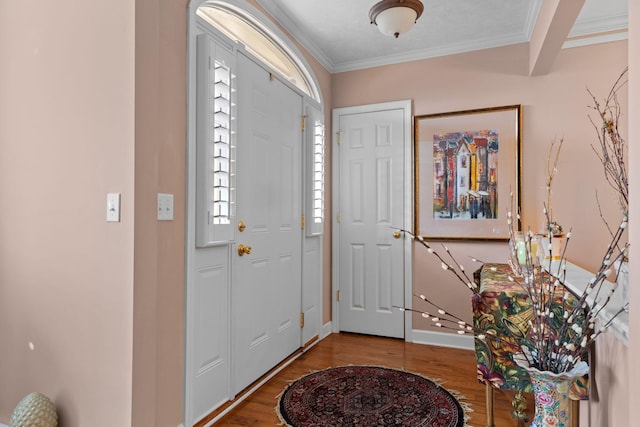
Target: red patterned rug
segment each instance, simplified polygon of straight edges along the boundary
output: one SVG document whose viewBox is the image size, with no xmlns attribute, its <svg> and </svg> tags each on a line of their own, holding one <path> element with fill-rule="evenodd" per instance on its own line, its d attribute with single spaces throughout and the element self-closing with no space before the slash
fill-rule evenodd
<svg viewBox="0 0 640 427">
<path fill-rule="evenodd" d="M 277 409 L 281 420 L 288 426 L 296 427 L 399 426 L 424 427 L 465 427 L 465 413 L 460 403 L 450 392 L 430 380 L 418 375 L 403 371 L 381 367 L 365 366 L 343 366 L 312 373 L 294 382 L 287 387 L 280 397 Z"/>
</svg>

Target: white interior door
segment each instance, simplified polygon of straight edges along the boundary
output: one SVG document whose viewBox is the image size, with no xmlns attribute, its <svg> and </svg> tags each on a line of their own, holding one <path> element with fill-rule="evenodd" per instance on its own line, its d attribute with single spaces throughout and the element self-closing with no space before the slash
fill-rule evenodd
<svg viewBox="0 0 640 427">
<path fill-rule="evenodd" d="M 236 218 L 246 224 L 246 229 L 236 234 L 236 247 L 233 254 L 232 301 L 232 341 L 234 370 L 233 389 L 236 394 L 275 366 L 301 346 L 300 316 L 301 310 L 301 193 L 302 97 L 278 80 L 271 78 L 270 73 L 244 55 L 238 55 L 237 73 L 241 83 L 237 88 L 238 110 Z M 249 253 L 239 253 L 240 245 L 251 248 Z"/>
<path fill-rule="evenodd" d="M 339 222 L 333 226 L 338 228 L 334 259 L 340 296 L 339 307 L 339 330 L 392 337 L 405 337 L 405 314 L 393 306 L 405 306 L 405 265 L 403 240 L 394 240 L 392 227 L 407 227 L 407 216 L 405 204 L 406 176 L 406 152 L 409 148 L 407 130 L 407 108 L 400 108 L 394 103 L 361 108 L 347 108 L 334 111 L 334 131 L 338 131 L 338 146 L 334 145 L 334 159 L 338 158 L 338 183 L 334 187 L 334 199 L 337 203 Z"/>
</svg>

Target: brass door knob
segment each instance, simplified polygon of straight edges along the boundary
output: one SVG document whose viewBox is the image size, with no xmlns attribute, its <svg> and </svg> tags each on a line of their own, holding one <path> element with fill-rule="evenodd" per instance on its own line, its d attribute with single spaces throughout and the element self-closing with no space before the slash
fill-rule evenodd
<svg viewBox="0 0 640 427">
<path fill-rule="evenodd" d="M 246 229 L 246 225 L 243 221 L 239 221 L 237 226 L 239 231 L 242 232 Z"/>
<path fill-rule="evenodd" d="M 240 256 L 242 256 L 246 254 L 250 254 L 251 252 L 251 247 L 240 244 L 239 244 L 237 249 L 239 257 Z"/>
<path fill-rule="evenodd" d="M 393 237 L 396 239 L 399 239 L 401 237 L 401 233 L 400 231 L 396 231 L 393 233 Z"/>
</svg>

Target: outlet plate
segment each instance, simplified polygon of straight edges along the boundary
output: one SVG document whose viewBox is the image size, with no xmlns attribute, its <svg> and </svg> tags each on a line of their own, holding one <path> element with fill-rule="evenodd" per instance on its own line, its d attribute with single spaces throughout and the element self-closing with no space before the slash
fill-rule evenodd
<svg viewBox="0 0 640 427">
<path fill-rule="evenodd" d="M 158 193 L 158 202 L 157 219 L 160 221 L 170 221 L 174 219 L 173 210 L 173 194 Z"/>
</svg>

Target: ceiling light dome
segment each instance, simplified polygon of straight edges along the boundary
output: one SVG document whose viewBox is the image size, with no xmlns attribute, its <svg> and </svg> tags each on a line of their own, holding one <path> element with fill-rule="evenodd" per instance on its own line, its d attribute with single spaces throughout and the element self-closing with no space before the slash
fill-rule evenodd
<svg viewBox="0 0 640 427">
<path fill-rule="evenodd" d="M 399 35 L 408 31 L 422 14 L 424 7 L 420 0 L 382 0 L 374 5 L 369 12 L 369 17 L 372 24 L 376 24 L 381 32 L 386 35 L 398 37 Z"/>
</svg>

